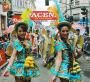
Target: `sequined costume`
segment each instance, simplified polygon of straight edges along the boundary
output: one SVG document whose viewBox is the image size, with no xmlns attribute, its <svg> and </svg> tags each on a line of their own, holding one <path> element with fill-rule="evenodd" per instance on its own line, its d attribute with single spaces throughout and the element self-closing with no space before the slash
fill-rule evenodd
<svg viewBox="0 0 90 82">
<path fill-rule="evenodd" d="M 70 63 L 69 58 L 67 45 L 63 42 L 61 41 L 56 41 L 55 46 L 55 50 L 56 52 L 61 51 L 62 51 L 62 60 L 58 73 L 55 69 L 55 65 L 52 66 L 50 70 L 50 72 L 58 77 L 71 80 L 77 80 L 81 79 L 79 72 L 78 74 L 72 74 L 70 73 L 68 67 L 69 69 L 69 61 Z M 73 52 L 74 48 L 71 44 L 71 50 L 69 51 Z"/>
<path fill-rule="evenodd" d="M 20 44 L 18 40 L 16 40 L 13 42 L 13 46 L 17 51 L 16 57 L 12 65 L 9 70 L 12 75 L 16 76 L 21 77 L 21 76 L 26 78 L 27 77 L 31 77 L 29 78 L 35 77 L 40 75 L 40 73 L 38 68 L 36 65 L 36 68 L 30 69 L 32 68 L 27 68 L 27 70 L 24 66 L 24 65 L 26 57 L 26 50 L 25 52 L 26 49 Z"/>
</svg>

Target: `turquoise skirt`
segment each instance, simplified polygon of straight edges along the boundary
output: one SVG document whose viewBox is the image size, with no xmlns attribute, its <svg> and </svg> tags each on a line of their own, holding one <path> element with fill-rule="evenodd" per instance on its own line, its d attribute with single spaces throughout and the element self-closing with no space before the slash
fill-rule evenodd
<svg viewBox="0 0 90 82">
<path fill-rule="evenodd" d="M 38 67 L 36 68 L 30 69 L 32 68 L 26 68 L 28 69 L 24 68 L 24 62 L 15 61 L 11 67 L 10 66 L 9 72 L 13 75 L 19 77 L 26 77 L 24 78 L 29 77 L 30 77 L 30 78 L 39 76 L 40 74 Z"/>
<path fill-rule="evenodd" d="M 51 66 L 50 72 L 58 77 L 65 78 L 65 79 L 69 79 L 70 75 L 68 71 L 68 64 L 64 63 L 61 63 L 61 65 L 58 72 L 55 70 L 55 64 L 52 68 Z"/>
<path fill-rule="evenodd" d="M 64 79 L 73 80 L 81 80 L 81 76 L 78 72 L 78 74 L 71 74 L 68 70 L 68 63 L 64 62 L 62 62 L 58 72 L 55 70 L 55 65 L 51 67 L 50 71 L 53 75 L 57 75 L 56 76 Z"/>
</svg>

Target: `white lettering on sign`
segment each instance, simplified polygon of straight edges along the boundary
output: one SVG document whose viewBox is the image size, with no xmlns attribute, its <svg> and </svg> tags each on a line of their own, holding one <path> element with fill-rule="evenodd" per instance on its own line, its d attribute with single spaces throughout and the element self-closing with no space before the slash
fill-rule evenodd
<svg viewBox="0 0 90 82">
<path fill-rule="evenodd" d="M 51 12 L 47 11 L 33 11 L 31 15 L 30 13 L 30 18 L 33 20 L 57 20 L 57 16 L 55 16 L 55 14 Z"/>
</svg>

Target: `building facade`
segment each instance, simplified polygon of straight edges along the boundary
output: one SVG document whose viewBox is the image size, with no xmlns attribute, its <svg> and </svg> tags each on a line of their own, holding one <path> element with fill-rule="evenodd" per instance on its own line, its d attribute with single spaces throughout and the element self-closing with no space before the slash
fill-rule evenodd
<svg viewBox="0 0 90 82">
<path fill-rule="evenodd" d="M 6 28 L 8 28 L 8 26 L 12 24 L 12 17 L 9 17 L 10 15 L 12 15 L 17 17 L 17 15 L 21 15 L 23 11 L 24 12 L 26 10 L 26 8 L 31 8 L 32 10 L 35 10 L 36 9 L 35 2 L 36 0 L 0 0 L 0 35 L 2 35 L 3 34 L 3 32 Z M 4 2 L 9 2 L 10 3 L 10 9 L 6 11 L 3 11 L 3 4 Z M 8 16 L 8 12 L 9 12 L 9 16 Z M 10 13 L 13 12 L 13 13 Z M 10 11 L 10 12 L 9 11 Z"/>
<path fill-rule="evenodd" d="M 4 0 L 0 1 L 0 36 L 2 36 L 3 32 L 7 27 L 7 12 L 4 12 L 3 9 L 2 5 L 3 1 Z"/>
<path fill-rule="evenodd" d="M 20 13 L 21 13 L 27 8 L 32 8 L 30 9 L 35 10 L 36 9 L 35 4 L 35 0 L 11 0 L 12 7 L 12 11 L 17 14 Z"/>
<path fill-rule="evenodd" d="M 73 16 L 74 21 L 80 21 L 78 20 L 82 19 L 83 16 L 85 16 L 81 14 L 82 10 L 81 9 L 84 5 L 88 10 L 89 6 L 89 0 L 63 0 L 61 1 L 62 5 L 62 10 L 64 14 L 66 17 Z"/>
</svg>

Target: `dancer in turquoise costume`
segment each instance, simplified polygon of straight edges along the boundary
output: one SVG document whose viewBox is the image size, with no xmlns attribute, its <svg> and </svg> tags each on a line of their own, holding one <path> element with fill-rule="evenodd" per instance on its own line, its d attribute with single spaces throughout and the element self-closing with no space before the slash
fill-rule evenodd
<svg viewBox="0 0 90 82">
<path fill-rule="evenodd" d="M 9 63 L 7 67 L 2 75 L 4 76 L 8 74 L 9 71 L 11 75 L 12 74 L 15 78 L 15 81 L 18 82 L 31 82 L 31 78 L 34 77 L 40 76 L 39 75 L 40 73 L 37 65 L 35 63 L 35 66 L 31 67 L 27 66 L 30 64 L 26 63 L 25 65 L 26 59 L 31 60 L 33 59 L 32 57 L 26 58 L 29 53 L 28 51 L 27 53 L 27 49 L 31 47 L 30 42 L 25 39 L 26 31 L 27 33 L 28 25 L 25 23 L 21 22 L 15 25 L 15 30 L 17 34 L 17 38 L 13 43 L 12 41 L 13 48 L 13 52 L 11 57 L 9 61 Z M 33 62 L 34 64 L 34 60 L 33 61 L 29 61 L 29 63 Z"/>
<path fill-rule="evenodd" d="M 72 67 L 73 63 L 74 59 L 73 61 L 74 57 L 74 47 L 72 43 L 71 44 L 68 38 L 68 34 L 71 27 L 70 23 L 68 22 L 62 22 L 60 23 L 59 23 L 57 27 L 59 31 L 59 37 L 61 38 L 57 39 L 57 41 L 55 43 L 55 52 L 56 54 L 55 63 L 51 68 L 50 70 L 52 74 L 53 74 L 51 78 L 51 82 L 56 82 L 56 78 L 60 78 L 60 82 L 69 82 L 70 80 L 72 81 L 79 80 L 76 82 L 80 82 L 81 80 L 80 69 L 79 67 L 79 71 L 76 73 L 71 73 L 70 68 Z"/>
</svg>

